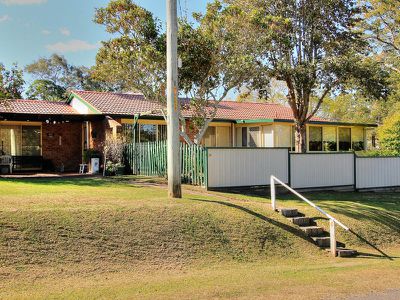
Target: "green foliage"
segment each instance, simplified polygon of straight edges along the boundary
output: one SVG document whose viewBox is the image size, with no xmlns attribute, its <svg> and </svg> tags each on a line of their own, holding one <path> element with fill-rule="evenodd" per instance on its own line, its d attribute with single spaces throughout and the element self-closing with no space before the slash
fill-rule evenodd
<svg viewBox="0 0 400 300">
<path fill-rule="evenodd" d="M 13 65 L 10 70 L 5 69 L 4 65 L 0 63 L 0 100 L 5 99 L 22 99 L 23 85 L 24 87 L 25 82 L 23 78 L 23 70 L 19 69 L 17 64 Z"/>
<path fill-rule="evenodd" d="M 165 102 L 165 93 L 164 88 L 165 80 L 166 58 L 165 35 L 160 33 L 161 23 L 150 12 L 128 0 L 117 0 L 110 1 L 107 7 L 97 9 L 94 21 L 105 26 L 107 31 L 117 37 L 105 42 L 104 42 L 97 55 L 94 76 L 102 80 L 112 83 L 122 82 L 126 89 L 133 91 L 140 91 L 147 97 L 156 101 Z"/>
<path fill-rule="evenodd" d="M 383 125 L 378 128 L 378 136 L 379 142 L 383 150 L 390 151 L 394 155 L 400 155 L 400 112 L 396 112 L 384 120 Z"/>
<path fill-rule="evenodd" d="M 387 115 L 389 110 L 393 108 L 392 104 L 388 101 L 370 100 L 359 93 L 342 93 L 336 96 L 330 96 L 325 99 L 321 107 L 321 115 L 329 119 L 336 121 L 358 123 L 381 124 L 383 120 Z"/>
<path fill-rule="evenodd" d="M 358 156 L 365 157 L 380 157 L 395 156 L 396 154 L 396 153 L 390 150 L 378 149 L 372 149 L 374 150 L 356 151 L 356 155 Z"/>
<path fill-rule="evenodd" d="M 253 87 L 267 92 L 271 77 L 285 82 L 288 90 L 287 99 L 296 121 L 296 145 L 298 151 L 306 151 L 304 126 L 318 111 L 326 96 L 344 89 L 350 83 L 363 87 L 366 93 L 370 93 L 379 98 L 385 97 L 387 93 L 385 81 L 382 75 L 386 75 L 376 63 L 366 59 L 368 51 L 368 45 L 357 28 L 360 14 L 363 7 L 354 0 L 331 0 L 327 1 L 315 0 L 304 1 L 268 0 L 224 0 L 225 4 L 240 15 L 236 20 L 236 25 L 242 28 L 242 35 L 246 37 L 246 43 L 252 45 L 252 50 L 259 72 L 254 83 Z"/>
<path fill-rule="evenodd" d="M 54 101 L 65 101 L 68 97 L 68 90 L 74 89 L 89 90 L 112 91 L 116 89 L 116 86 L 112 86 L 92 78 L 91 70 L 83 66 L 76 66 L 69 64 L 66 58 L 57 54 L 54 54 L 48 58 L 41 58 L 33 63 L 26 66 L 25 70 L 35 78 L 33 82 L 29 87 L 27 93 L 28 98 L 33 99 L 38 99 Z"/>
<path fill-rule="evenodd" d="M 190 108 L 194 115 L 195 130 L 197 130 L 197 140 L 201 140 L 207 126 L 207 119 L 212 119 L 216 112 L 216 104 L 226 96 L 229 91 L 241 85 L 251 72 L 248 56 L 244 55 L 244 51 L 238 51 L 239 46 L 243 48 L 245 44 L 239 43 L 239 32 L 236 27 L 232 26 L 232 18 L 228 18 L 229 12 L 217 2 L 209 5 L 206 15 L 195 15 L 196 23 L 192 24 L 185 19 L 179 21 L 178 44 L 178 50 L 182 65 L 179 74 L 179 89 L 192 100 L 183 104 L 185 108 Z M 105 42 L 97 54 L 95 72 L 96 78 L 112 83 L 122 83 L 126 89 L 143 93 L 146 97 L 162 104 L 166 102 L 165 90 L 166 74 L 166 36 L 162 29 L 161 22 L 148 11 L 129 0 L 115 0 L 109 2 L 108 7 L 96 9 L 95 23 L 104 25 L 107 31 L 113 34 L 114 38 Z"/>
<path fill-rule="evenodd" d="M 66 90 L 65 88 L 48 79 L 37 79 L 28 87 L 27 94 L 27 99 L 34 99 L 52 101 L 58 101 L 65 98 Z"/>
<path fill-rule="evenodd" d="M 366 30 L 368 30 L 369 37 L 373 39 L 377 46 L 381 47 L 384 53 L 398 55 L 400 54 L 400 19 L 399 0 L 370 0 L 366 3 L 368 8 L 365 14 L 364 26 Z"/>
</svg>

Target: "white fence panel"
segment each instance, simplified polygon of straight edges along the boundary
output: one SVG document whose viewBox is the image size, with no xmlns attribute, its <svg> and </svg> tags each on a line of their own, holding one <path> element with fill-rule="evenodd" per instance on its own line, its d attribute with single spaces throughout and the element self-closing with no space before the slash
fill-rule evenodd
<svg viewBox="0 0 400 300">
<path fill-rule="evenodd" d="M 269 185 L 270 176 L 273 175 L 280 179 L 286 183 L 288 182 L 288 149 L 274 148 L 214 148 L 208 148 L 208 187 L 212 188 L 227 187 L 253 186 L 264 185 Z"/>
<path fill-rule="evenodd" d="M 294 188 L 305 188 L 328 187 L 343 186 L 354 185 L 354 155 L 351 153 L 335 153 L 317 154 L 310 153 L 306 154 L 290 154 L 290 166 L 291 186 Z"/>
<path fill-rule="evenodd" d="M 356 187 L 358 189 L 368 188 L 372 188 L 391 187 L 400 186 L 400 157 L 357 157 L 356 160 L 357 180 Z"/>
</svg>

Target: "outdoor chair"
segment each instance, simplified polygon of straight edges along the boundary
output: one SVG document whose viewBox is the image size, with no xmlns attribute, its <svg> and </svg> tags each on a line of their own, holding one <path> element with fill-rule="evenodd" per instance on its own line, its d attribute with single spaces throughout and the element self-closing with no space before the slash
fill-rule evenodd
<svg viewBox="0 0 400 300">
<path fill-rule="evenodd" d="M 0 167 L 5 166 L 7 166 L 9 169 L 9 173 L 12 174 L 13 168 L 13 161 L 12 156 L 2 155 L 4 156 L 0 156 Z"/>
</svg>

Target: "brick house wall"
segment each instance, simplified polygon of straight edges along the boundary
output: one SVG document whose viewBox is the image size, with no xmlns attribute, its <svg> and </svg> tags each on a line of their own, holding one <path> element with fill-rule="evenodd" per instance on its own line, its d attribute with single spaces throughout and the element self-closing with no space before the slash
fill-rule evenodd
<svg viewBox="0 0 400 300">
<path fill-rule="evenodd" d="M 42 128 L 42 155 L 44 160 L 50 161 L 53 168 L 59 172 L 61 165 L 64 165 L 64 171 L 79 171 L 79 165 L 82 161 L 82 122 L 68 122 L 70 123 L 52 124 L 43 123 Z"/>
<path fill-rule="evenodd" d="M 100 120 L 102 121 L 94 121 L 90 122 L 90 134 L 89 132 L 90 138 L 89 147 L 96 150 L 101 152 L 103 144 L 106 138 L 106 135 L 110 135 L 112 134 L 112 130 L 107 124 L 105 120 Z"/>
</svg>

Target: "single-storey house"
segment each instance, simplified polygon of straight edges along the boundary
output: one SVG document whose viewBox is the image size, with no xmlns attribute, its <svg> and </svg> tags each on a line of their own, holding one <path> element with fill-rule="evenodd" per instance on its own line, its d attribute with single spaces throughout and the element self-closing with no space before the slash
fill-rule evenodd
<svg viewBox="0 0 400 300">
<path fill-rule="evenodd" d="M 84 150 L 91 149 L 99 150 L 107 134 L 124 135 L 128 141 L 134 138 L 139 142 L 166 140 L 166 124 L 159 104 L 145 99 L 142 94 L 83 91 L 72 91 L 67 102 L 54 102 L 35 100 L 10 100 L 0 105 L 0 155 L 8 155 L 13 157 L 15 170 L 36 170 L 42 168 L 52 170 L 77 170 L 83 158 Z M 278 104 L 222 101 L 215 117 L 206 132 L 202 141 L 205 147 L 287 147 L 294 150 L 294 123 L 290 107 Z M 368 132 L 375 124 L 355 124 L 331 121 L 318 117 L 313 117 L 307 126 L 307 147 L 309 152 L 364 150 L 367 146 Z M 191 113 L 185 112 L 188 119 Z"/>
</svg>

